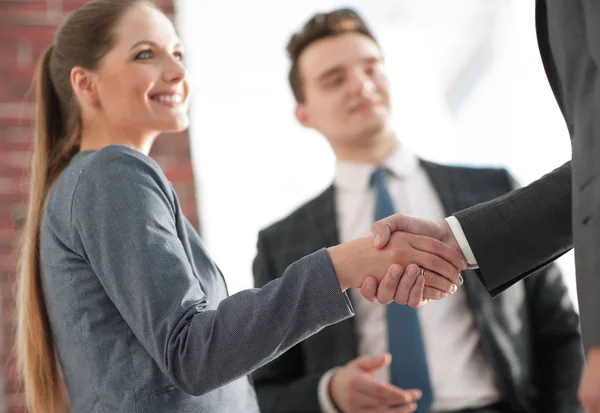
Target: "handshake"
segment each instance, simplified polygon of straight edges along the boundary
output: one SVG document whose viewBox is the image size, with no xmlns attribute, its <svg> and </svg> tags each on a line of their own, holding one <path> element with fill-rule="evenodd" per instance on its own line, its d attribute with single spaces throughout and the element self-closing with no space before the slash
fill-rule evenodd
<svg viewBox="0 0 600 413">
<path fill-rule="evenodd" d="M 400 214 L 396 214 L 376 222 L 373 226 L 374 236 L 351 241 L 328 249 L 342 289 L 353 288 L 360 288 L 362 295 L 368 300 L 388 304 L 393 301 L 399 304 L 407 304 L 414 308 L 421 306 L 432 300 L 441 300 L 454 293 L 463 282 L 459 272 L 469 267 L 459 245 L 446 221 L 431 221 Z"/>
<path fill-rule="evenodd" d="M 454 293 L 463 282 L 460 271 L 467 269 L 467 262 L 446 220 L 430 221 L 401 214 L 396 214 L 377 222 L 373 226 L 374 236 L 355 240 L 329 248 L 329 253 L 343 290 L 350 288 L 360 288 L 363 296 L 370 301 L 377 301 L 384 305 L 393 302 L 409 305 L 414 308 L 421 306 L 432 300 L 441 300 Z M 325 399 L 333 404 L 326 411 L 358 412 L 386 411 L 400 413 L 413 412 L 422 394 L 419 389 L 403 389 L 375 378 L 373 373 L 388 366 L 391 362 L 390 354 L 361 356 L 332 371 L 322 380 L 327 389 Z"/>
</svg>

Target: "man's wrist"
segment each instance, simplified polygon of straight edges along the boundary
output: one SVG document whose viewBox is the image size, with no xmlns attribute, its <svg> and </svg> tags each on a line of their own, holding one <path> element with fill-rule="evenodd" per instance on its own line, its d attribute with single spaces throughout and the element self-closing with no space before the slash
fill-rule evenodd
<svg viewBox="0 0 600 413">
<path fill-rule="evenodd" d="M 319 382 L 318 389 L 318 399 L 321 410 L 324 413 L 341 413 L 341 412 L 335 403 L 332 397 L 330 392 L 331 382 L 334 375 L 340 368 L 334 368 L 325 373 L 321 378 Z"/>
</svg>

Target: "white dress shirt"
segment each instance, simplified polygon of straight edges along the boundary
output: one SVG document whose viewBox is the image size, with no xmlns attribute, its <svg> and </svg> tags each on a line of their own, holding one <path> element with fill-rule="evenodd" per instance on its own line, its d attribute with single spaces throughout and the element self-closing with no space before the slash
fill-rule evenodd
<svg viewBox="0 0 600 413">
<path fill-rule="evenodd" d="M 454 236 L 458 243 L 467 262 L 469 268 L 473 269 L 478 267 L 477 262 L 470 246 L 462 228 L 457 218 L 453 216 L 450 216 L 445 218 Z"/>
<path fill-rule="evenodd" d="M 494 382 L 492 371 L 479 346 L 480 336 L 473 323 L 473 318 L 466 301 L 466 295 L 460 287 L 457 292 L 444 300 L 432 303 L 418 309 L 419 316 L 434 395 L 433 410 L 456 410 L 479 407 L 495 403 L 500 400 L 500 394 Z M 336 166 L 335 184 L 336 192 L 336 208 L 340 242 L 346 242 L 356 238 L 372 235 L 372 225 L 374 217 L 374 191 L 369 185 L 371 174 L 376 169 L 375 165 L 339 161 Z M 445 216 L 441 202 L 425 171 L 420 165 L 418 159 L 403 146 L 399 146 L 383 164 L 389 169 L 388 188 L 395 205 L 396 211 L 429 219 L 440 220 Z M 376 303 L 371 303 L 362 297 L 359 290 L 351 289 L 351 294 L 355 311 L 355 327 L 357 331 L 359 355 L 379 355 L 388 352 L 388 337 L 386 313 L 386 306 Z M 328 391 L 333 370 L 323 376 L 319 385 L 319 400 L 324 413 L 337 413 Z M 375 372 L 375 377 L 389 382 L 390 373 L 389 367 Z"/>
</svg>

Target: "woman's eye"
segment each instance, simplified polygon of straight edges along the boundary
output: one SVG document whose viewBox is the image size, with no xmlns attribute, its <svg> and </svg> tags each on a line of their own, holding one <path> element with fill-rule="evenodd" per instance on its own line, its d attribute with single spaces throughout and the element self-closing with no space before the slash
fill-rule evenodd
<svg viewBox="0 0 600 413">
<path fill-rule="evenodd" d="M 144 50 L 140 52 L 135 56 L 136 61 L 137 60 L 146 60 L 152 57 L 152 52 L 149 50 Z"/>
<path fill-rule="evenodd" d="M 183 57 L 183 52 L 175 52 L 174 54 L 175 58 L 179 61 L 182 61 L 184 56 Z"/>
</svg>

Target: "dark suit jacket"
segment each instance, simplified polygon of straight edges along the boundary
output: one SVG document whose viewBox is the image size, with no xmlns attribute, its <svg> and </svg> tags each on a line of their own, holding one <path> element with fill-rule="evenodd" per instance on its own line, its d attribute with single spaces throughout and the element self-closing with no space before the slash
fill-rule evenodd
<svg viewBox="0 0 600 413">
<path fill-rule="evenodd" d="M 494 301 L 473 273 L 466 273 L 464 286 L 477 329 L 481 335 L 482 350 L 491 364 L 499 387 L 505 399 L 516 412 L 539 413 L 580 413 L 576 394 L 583 361 L 577 314 L 573 310 L 562 278 L 556 267 L 550 265 L 540 274 L 516 285 Z M 256 371 L 254 377 L 260 406 L 263 413 L 284 412 L 320 412 L 316 390 L 321 376 L 330 369 L 345 364 L 359 355 L 353 319 L 348 319 L 325 329 L 289 350 L 277 359 Z M 258 253 L 254 263 L 255 284 L 259 287 L 279 277 L 287 266 L 312 251 L 339 243 L 335 206 L 335 190 L 331 187 L 322 194 L 300 208 L 288 217 L 260 232 L 258 242 Z M 460 209 L 498 196 L 513 189 L 506 170 L 459 168 L 422 162 L 448 214 Z"/>
<path fill-rule="evenodd" d="M 572 160 L 529 186 L 510 195 L 456 214 L 478 261 L 481 279 L 492 294 L 498 294 L 513 283 L 547 264 L 575 246 L 578 291 L 583 337 L 586 347 L 600 346 L 600 301 L 597 296 L 600 289 L 600 166 L 600 77 L 598 71 L 600 61 L 600 2 L 593 0 L 538 0 L 536 4 L 536 24 L 539 48 L 549 81 L 569 129 L 572 143 Z"/>
</svg>

